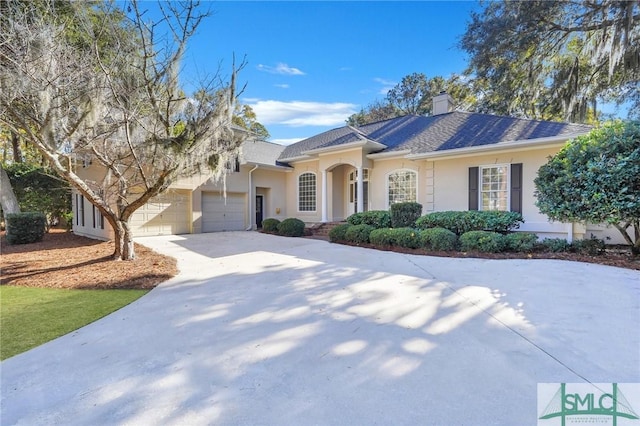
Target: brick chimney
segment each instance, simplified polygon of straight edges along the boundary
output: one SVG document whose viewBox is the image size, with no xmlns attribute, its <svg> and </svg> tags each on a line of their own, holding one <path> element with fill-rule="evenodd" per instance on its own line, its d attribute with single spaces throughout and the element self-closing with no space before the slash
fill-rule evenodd
<svg viewBox="0 0 640 426">
<path fill-rule="evenodd" d="M 432 115 L 434 116 L 443 114 L 454 111 L 454 101 L 452 97 L 444 91 L 438 95 L 433 98 L 433 104 Z"/>
</svg>

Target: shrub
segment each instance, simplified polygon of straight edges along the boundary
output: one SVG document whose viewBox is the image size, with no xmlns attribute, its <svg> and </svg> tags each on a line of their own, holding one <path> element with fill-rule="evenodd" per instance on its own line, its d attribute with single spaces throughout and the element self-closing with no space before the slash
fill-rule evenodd
<svg viewBox="0 0 640 426">
<path fill-rule="evenodd" d="M 455 233 L 447 229 L 441 228 L 431 228 L 420 231 L 421 246 L 425 248 L 433 250 L 444 251 L 451 251 L 456 250 L 458 239 Z"/>
<path fill-rule="evenodd" d="M 356 213 L 352 215 L 347 218 L 347 222 L 353 225 L 367 224 L 377 229 L 386 228 L 391 227 L 391 217 L 389 211 L 377 210 L 373 210 L 364 212 Z"/>
<path fill-rule="evenodd" d="M 533 251 L 537 243 L 538 239 L 537 235 L 535 233 L 527 232 L 516 232 L 509 234 L 505 235 L 505 239 L 506 245 L 507 250 L 517 252 L 529 252 Z"/>
<path fill-rule="evenodd" d="M 580 240 L 574 241 L 572 245 L 575 251 L 579 253 L 587 254 L 593 256 L 604 254 L 606 245 L 604 241 L 596 238 L 592 236 L 590 239 Z"/>
<path fill-rule="evenodd" d="M 504 250 L 506 246 L 505 237 L 501 234 L 495 232 L 485 231 L 470 231 L 463 234 L 460 238 L 461 250 L 464 251 L 475 251 L 491 253 L 496 253 Z"/>
<path fill-rule="evenodd" d="M 263 220 L 262 224 L 262 228 L 263 232 L 268 233 L 277 233 L 278 231 L 278 226 L 281 222 L 277 219 L 273 218 L 268 218 Z"/>
<path fill-rule="evenodd" d="M 361 224 L 359 225 L 352 225 L 346 230 L 345 237 L 346 241 L 357 244 L 364 244 L 369 243 L 369 239 L 370 233 L 375 229 L 371 226 L 366 224 Z"/>
<path fill-rule="evenodd" d="M 304 236 L 305 225 L 303 221 L 294 217 L 285 219 L 277 225 L 277 230 L 279 235 L 291 237 L 300 237 Z"/>
<path fill-rule="evenodd" d="M 45 231 L 47 222 L 46 217 L 43 213 L 37 212 L 21 212 L 23 213 L 6 214 L 6 238 L 8 244 L 26 244 L 42 241 Z"/>
<path fill-rule="evenodd" d="M 513 212 L 491 211 L 480 211 L 473 210 L 469 211 L 454 211 L 434 212 L 420 217 L 416 222 L 416 228 L 425 229 L 439 227 L 447 229 L 453 232 L 457 235 L 461 235 L 467 232 L 483 230 L 494 232 L 506 232 L 518 228 L 523 219 L 520 213 Z"/>
<path fill-rule="evenodd" d="M 390 208 L 391 226 L 394 228 L 402 228 L 407 227 L 411 228 L 415 227 L 416 220 L 422 215 L 422 205 L 416 202 L 406 202 L 404 203 L 400 203 L 392 204 Z"/>
<path fill-rule="evenodd" d="M 409 248 L 415 249 L 421 247 L 420 232 L 413 228 L 403 227 L 405 228 L 393 228 L 391 231 L 391 236 L 392 244 L 400 247 Z"/>
<path fill-rule="evenodd" d="M 371 244 L 382 246 L 391 246 L 394 242 L 392 233 L 393 229 L 388 227 L 386 228 L 375 229 L 371 232 L 369 237 Z"/>
<path fill-rule="evenodd" d="M 566 252 L 571 251 L 571 245 L 566 239 L 558 238 L 545 238 L 541 244 L 543 248 L 547 251 L 554 252 L 554 253 L 561 252 Z"/>
<path fill-rule="evenodd" d="M 329 240 L 332 242 L 342 242 L 346 241 L 346 237 L 345 237 L 347 229 L 353 225 L 347 224 L 341 224 L 336 226 L 329 231 Z"/>
</svg>

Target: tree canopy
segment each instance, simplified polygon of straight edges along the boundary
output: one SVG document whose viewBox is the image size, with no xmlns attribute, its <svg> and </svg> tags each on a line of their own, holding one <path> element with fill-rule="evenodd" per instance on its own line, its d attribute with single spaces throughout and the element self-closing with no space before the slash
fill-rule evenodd
<svg viewBox="0 0 640 426">
<path fill-rule="evenodd" d="M 608 0 L 595 2 L 534 0 L 525 2 L 507 1 L 487 2 L 481 12 L 473 14 L 459 45 L 470 55 L 470 65 L 467 71 L 478 94 L 478 111 L 542 119 L 558 119 L 574 122 L 587 122 L 598 120 L 598 102 L 631 103 L 631 114 L 640 115 L 640 2 Z"/>
<path fill-rule="evenodd" d="M 179 79 L 179 67 L 188 42 L 209 13 L 196 2 L 177 2 L 159 3 L 161 18 L 151 22 L 139 1 L 128 2 L 126 11 L 119 9 L 116 3 L 41 1 L 33 8 L 29 2 L 7 0 L 2 2 L 0 34 L 0 124 L 23 137 L 27 143 L 37 148 L 52 168 L 97 208 L 115 230 L 115 259 L 133 259 L 135 255 L 129 220 L 135 211 L 182 176 L 214 170 L 217 177 L 224 173 L 224 163 L 236 155 L 241 140 L 230 130 L 236 99 L 235 81 L 238 68 L 233 62 L 228 82 L 217 73 L 201 83 L 192 96 L 186 93 Z M 83 165 L 99 166 L 105 173 L 99 177 L 83 178 L 76 172 Z"/>
<path fill-rule="evenodd" d="M 640 122 L 636 121 L 623 122 L 618 121 L 609 123 L 569 142 L 566 146 L 541 167 L 535 180 L 537 203 L 538 208 L 553 220 L 573 222 L 607 223 L 617 228 L 630 245 L 635 254 L 640 254 Z M 632 228 L 633 238 L 627 231 Z"/>
</svg>

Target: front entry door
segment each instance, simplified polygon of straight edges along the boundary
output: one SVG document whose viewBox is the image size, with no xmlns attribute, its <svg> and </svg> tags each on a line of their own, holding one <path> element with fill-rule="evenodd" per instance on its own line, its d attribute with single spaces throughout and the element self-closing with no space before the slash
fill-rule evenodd
<svg viewBox="0 0 640 426">
<path fill-rule="evenodd" d="M 349 185 L 349 214 L 357 213 L 358 197 L 357 182 L 351 182 Z M 368 186 L 369 182 L 364 180 L 363 185 L 363 210 L 368 212 Z"/>
<path fill-rule="evenodd" d="M 263 195 L 256 195 L 256 203 L 255 207 L 256 215 L 256 226 L 258 229 L 262 228 L 263 216 L 263 202 L 264 198 Z"/>
</svg>

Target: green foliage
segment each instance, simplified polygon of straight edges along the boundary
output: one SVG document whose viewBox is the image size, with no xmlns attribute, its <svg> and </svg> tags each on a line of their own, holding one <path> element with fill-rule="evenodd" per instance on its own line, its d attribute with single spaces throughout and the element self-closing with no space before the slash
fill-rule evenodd
<svg viewBox="0 0 640 426">
<path fill-rule="evenodd" d="M 250 106 L 237 104 L 232 119 L 233 124 L 245 129 L 265 139 L 267 139 L 271 136 L 265 126 L 258 122 L 256 114 Z"/>
<path fill-rule="evenodd" d="M 438 227 L 447 229 L 453 232 L 458 236 L 470 231 L 485 230 L 495 232 L 507 232 L 518 228 L 523 221 L 522 214 L 515 212 L 493 211 L 472 211 L 454 211 L 434 212 L 420 217 L 416 222 L 416 226 L 421 229 L 433 228 Z"/>
<path fill-rule="evenodd" d="M 427 249 L 439 251 L 451 251 L 456 250 L 458 241 L 457 235 L 453 232 L 444 228 L 431 228 L 420 231 L 421 246 Z"/>
<path fill-rule="evenodd" d="M 380 229 L 375 229 L 371 232 L 369 237 L 371 244 L 382 246 L 390 246 L 394 244 L 393 232 L 393 228 L 378 228 Z"/>
<path fill-rule="evenodd" d="M 574 251 L 592 256 L 601 255 L 605 253 L 606 246 L 604 241 L 596 238 L 592 236 L 591 238 L 582 240 L 575 240 L 572 244 Z"/>
<path fill-rule="evenodd" d="M 337 243 L 346 241 L 346 233 L 349 228 L 354 225 L 346 224 L 341 224 L 336 226 L 329 231 L 329 241 Z"/>
<path fill-rule="evenodd" d="M 279 235 L 290 237 L 300 237 L 304 236 L 305 225 L 303 221 L 294 217 L 285 219 L 277 225 L 277 230 Z"/>
<path fill-rule="evenodd" d="M 415 227 L 416 221 L 422 214 L 422 205 L 416 202 L 406 202 L 400 203 L 392 204 L 390 208 L 391 223 L 391 227 L 396 228 L 410 227 L 411 228 Z"/>
<path fill-rule="evenodd" d="M 67 213 L 71 212 L 71 192 L 69 184 L 65 181 L 57 176 L 54 172 L 37 165 L 25 163 L 14 163 L 5 168 L 15 194 L 17 198 L 22 211 L 37 211 L 43 213 L 52 219 L 57 218 L 62 218 Z"/>
<path fill-rule="evenodd" d="M 558 238 L 546 238 L 542 241 L 541 245 L 544 250 L 556 253 L 563 252 L 567 252 L 571 251 L 571 245 L 566 239 Z"/>
<path fill-rule="evenodd" d="M 540 168 L 535 180 L 537 203 L 538 208 L 553 220 L 568 222 L 608 223 L 618 228 L 625 239 L 633 248 L 636 253 L 640 252 L 640 237 L 633 241 L 626 232 L 627 227 L 640 225 L 640 122 L 618 122 L 609 123 L 569 142 L 565 147 Z"/>
<path fill-rule="evenodd" d="M 401 247 L 415 249 L 421 247 L 420 231 L 413 228 L 403 227 L 405 228 L 392 228 L 391 233 L 392 244 Z"/>
<path fill-rule="evenodd" d="M 268 218 L 263 220 L 262 224 L 262 228 L 263 232 L 273 234 L 278 232 L 278 225 L 281 223 L 279 219 L 273 218 Z"/>
<path fill-rule="evenodd" d="M 505 236 L 496 232 L 484 231 L 470 231 L 463 234 L 460 238 L 461 251 L 475 251 L 491 253 L 495 253 L 503 251 L 506 247 Z"/>
<path fill-rule="evenodd" d="M 347 222 L 353 225 L 366 224 L 372 226 L 377 229 L 383 228 L 387 228 L 391 226 L 391 217 L 389 211 L 377 210 L 356 213 L 352 215 L 347 218 Z"/>
<path fill-rule="evenodd" d="M 39 212 L 21 212 L 21 213 L 6 214 L 6 238 L 8 244 L 27 244 L 37 242 L 42 240 L 46 229 L 46 218 L 44 214 Z"/>
<path fill-rule="evenodd" d="M 519 252 L 529 252 L 533 251 L 537 244 L 538 238 L 535 233 L 527 232 L 516 232 L 505 235 L 506 247 L 508 251 Z"/>
<path fill-rule="evenodd" d="M 347 228 L 345 235 L 345 240 L 352 243 L 359 244 L 364 244 L 369 243 L 369 236 L 374 229 L 371 225 L 361 224 L 359 225 L 352 225 Z"/>
</svg>

